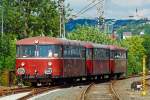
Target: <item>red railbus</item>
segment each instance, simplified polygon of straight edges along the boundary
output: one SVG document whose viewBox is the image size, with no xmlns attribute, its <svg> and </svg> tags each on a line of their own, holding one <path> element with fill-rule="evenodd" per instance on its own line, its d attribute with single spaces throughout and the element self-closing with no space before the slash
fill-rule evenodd
<svg viewBox="0 0 150 100">
<path fill-rule="evenodd" d="M 40 83 L 45 84 L 54 82 L 73 81 L 78 79 L 87 78 L 92 78 L 99 77 L 107 75 L 108 76 L 112 76 L 117 75 L 118 77 L 121 75 L 125 74 L 127 69 L 127 50 L 123 48 L 112 45 L 104 45 L 87 42 L 85 42 L 74 40 L 70 40 L 58 38 L 48 37 L 43 37 L 39 36 L 37 37 L 33 37 L 24 39 L 17 41 L 16 46 L 16 74 L 21 80 L 31 82 L 33 86 L 34 85 L 38 83 Z"/>
</svg>

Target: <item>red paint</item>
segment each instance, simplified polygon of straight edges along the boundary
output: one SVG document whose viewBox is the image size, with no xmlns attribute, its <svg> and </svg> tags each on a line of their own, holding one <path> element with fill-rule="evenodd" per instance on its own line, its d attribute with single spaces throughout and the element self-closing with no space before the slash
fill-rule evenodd
<svg viewBox="0 0 150 100">
<path fill-rule="evenodd" d="M 114 73 L 115 69 L 115 60 L 114 59 L 110 59 L 109 63 L 110 61 L 109 67 L 110 65 L 109 69 L 110 67 L 110 72 L 113 73 Z"/>
<path fill-rule="evenodd" d="M 63 66 L 62 65 L 62 60 L 60 59 L 36 59 L 33 58 L 29 59 L 16 59 L 16 71 L 19 67 L 23 67 L 21 66 L 22 61 L 23 62 L 26 64 L 23 66 L 24 67 L 26 72 L 25 74 L 33 76 L 34 74 L 35 76 L 35 70 L 36 70 L 39 76 L 45 75 L 44 74 L 45 70 L 50 67 L 52 68 L 52 76 L 61 76 L 62 72 L 62 70 L 61 70 Z M 52 62 L 52 66 L 50 66 L 49 67 L 48 62 Z M 17 72 L 16 73 L 18 76 Z"/>
<path fill-rule="evenodd" d="M 109 71 L 109 60 L 93 60 L 93 75 L 107 74 L 111 73 Z"/>
<path fill-rule="evenodd" d="M 86 75 L 85 60 L 81 59 L 64 59 L 64 64 L 63 71 L 64 69 L 63 73 L 64 77 L 76 77 L 85 76 Z"/>
<path fill-rule="evenodd" d="M 86 60 L 86 64 L 87 72 L 88 75 L 92 75 L 93 71 L 93 61 L 91 60 Z"/>
</svg>

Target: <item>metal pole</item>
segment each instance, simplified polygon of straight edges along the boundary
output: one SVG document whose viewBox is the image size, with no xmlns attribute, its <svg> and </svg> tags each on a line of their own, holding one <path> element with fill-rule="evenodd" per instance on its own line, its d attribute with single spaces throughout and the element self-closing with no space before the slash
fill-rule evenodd
<svg viewBox="0 0 150 100">
<path fill-rule="evenodd" d="M 65 25 L 65 17 L 64 19 L 64 38 L 66 38 L 66 34 Z"/>
<path fill-rule="evenodd" d="M 63 17 L 63 0 L 59 0 L 58 3 L 59 3 L 59 7 L 60 19 L 60 37 L 64 36 L 62 34 L 62 32 L 63 20 L 62 21 Z"/>
<path fill-rule="evenodd" d="M 61 11 L 60 13 L 60 36 L 61 38 L 62 28 L 62 20 Z"/>
<path fill-rule="evenodd" d="M 63 32 L 64 36 L 63 34 L 64 38 L 66 37 L 65 28 L 65 13 L 64 9 L 65 11 L 64 7 L 63 5 Z"/>
<path fill-rule="evenodd" d="M 60 16 L 60 37 L 65 37 L 65 11 L 64 4 L 64 0 L 59 0 L 59 4 Z M 63 33 L 63 34 L 62 35 L 62 33 Z"/>
<path fill-rule="evenodd" d="M 3 20 L 4 22 L 3 17 L 3 1 L 0 2 L 2 3 L 1 10 L 2 11 L 1 14 L 2 14 L 1 19 L 2 23 L 1 21 L 1 34 L 2 36 L 0 37 L 3 37 Z"/>
</svg>

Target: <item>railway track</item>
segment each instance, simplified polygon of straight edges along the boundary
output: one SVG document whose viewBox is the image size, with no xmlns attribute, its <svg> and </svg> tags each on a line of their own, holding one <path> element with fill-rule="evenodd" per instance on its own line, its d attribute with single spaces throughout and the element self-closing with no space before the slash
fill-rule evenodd
<svg viewBox="0 0 150 100">
<path fill-rule="evenodd" d="M 87 88 L 83 88 L 83 90 L 79 99 L 80 100 L 95 100 L 92 95 L 95 95 L 97 91 L 96 92 L 95 86 L 97 89 L 100 88 L 98 91 L 99 91 L 99 95 L 98 93 L 99 96 L 97 98 L 108 98 L 112 100 L 121 100 L 119 95 L 117 93 L 115 89 L 114 88 L 114 84 L 118 81 L 116 80 L 109 82 L 107 81 L 103 83 L 98 83 L 100 84 L 93 83 L 87 86 L 85 87 Z M 22 88 L 8 89 L 0 90 L 0 96 L 5 96 L 13 94 L 21 93 L 26 92 L 30 92 L 29 94 L 25 96 L 18 99 L 19 100 L 25 100 L 32 97 L 42 93 L 50 90 L 54 90 L 63 87 L 61 86 L 52 86 L 50 87 L 31 88 L 31 87 Z M 150 78 L 145 79 L 148 81 L 149 79 L 150 81 Z M 93 90 L 95 94 L 92 94 L 92 92 Z M 145 84 L 149 86 L 150 86 L 150 84 Z M 138 76 L 133 76 L 136 77 Z M 128 77 L 131 78 L 133 77 Z M 85 84 L 86 85 L 89 83 Z M 102 90 L 102 94 L 101 92 Z M 104 99 L 100 99 L 102 100 Z M 63 86 L 64 88 L 64 85 Z"/>
<path fill-rule="evenodd" d="M 50 87 L 44 87 L 36 88 L 32 89 L 32 90 L 29 94 L 22 97 L 17 100 L 26 100 L 32 97 L 43 93 L 48 91 L 53 90 L 64 87 L 62 86 L 52 86 Z"/>
<path fill-rule="evenodd" d="M 116 80 L 112 81 L 111 82 L 109 85 L 110 92 L 111 92 L 113 96 L 113 100 L 121 100 L 120 96 L 116 91 L 113 85 L 115 84 Z"/>
<path fill-rule="evenodd" d="M 94 86 L 94 83 L 90 84 L 89 86 L 82 90 L 80 97 L 80 99 L 78 100 L 85 100 L 87 92 L 91 89 L 89 88 L 93 88 L 91 87 Z"/>
<path fill-rule="evenodd" d="M 29 87 L 25 87 L 27 88 L 14 88 L 10 89 L 12 88 L 6 89 L 4 89 L 0 90 L 0 96 L 5 96 L 19 93 L 32 91 L 33 88 Z"/>
<path fill-rule="evenodd" d="M 80 94 L 79 100 L 121 100 L 119 96 L 113 87 L 113 85 L 115 81 L 110 81 L 112 82 L 109 82 L 98 84 L 93 83 L 89 85 L 85 88 L 84 88 Z"/>
</svg>

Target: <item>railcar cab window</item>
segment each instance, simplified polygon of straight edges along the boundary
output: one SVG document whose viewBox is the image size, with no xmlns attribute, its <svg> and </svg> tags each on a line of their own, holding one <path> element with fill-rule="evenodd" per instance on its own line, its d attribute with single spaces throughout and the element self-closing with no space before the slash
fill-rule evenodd
<svg viewBox="0 0 150 100">
<path fill-rule="evenodd" d="M 62 49 L 61 51 L 61 46 L 51 45 L 25 45 L 27 46 L 23 45 L 21 46 L 17 46 L 16 50 L 17 48 L 17 57 L 24 57 L 22 58 L 29 57 L 61 57 L 61 53 Z"/>
<path fill-rule="evenodd" d="M 61 57 L 61 53 L 62 49 L 61 51 L 61 46 L 53 45 L 39 45 L 37 50 L 38 50 L 39 53 L 38 54 L 39 57 Z"/>
<path fill-rule="evenodd" d="M 17 46 L 17 57 L 34 57 L 35 56 L 35 52 L 36 48 L 34 45 L 24 45 L 20 46 Z"/>
</svg>

